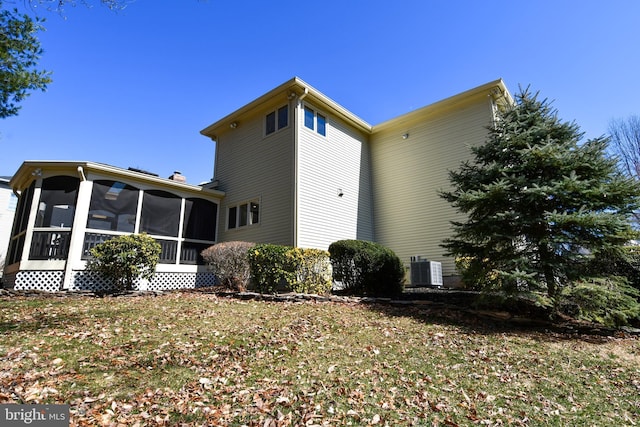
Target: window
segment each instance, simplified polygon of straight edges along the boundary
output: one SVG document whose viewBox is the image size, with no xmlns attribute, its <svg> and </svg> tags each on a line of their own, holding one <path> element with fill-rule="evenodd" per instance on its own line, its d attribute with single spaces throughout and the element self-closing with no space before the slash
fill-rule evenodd
<svg viewBox="0 0 640 427">
<path fill-rule="evenodd" d="M 320 135 L 325 136 L 326 136 L 326 119 L 323 115 L 319 114 L 317 114 L 317 131 Z"/>
<path fill-rule="evenodd" d="M 24 246 L 26 230 L 28 225 L 29 213 L 31 208 L 33 195 L 35 190 L 35 181 L 33 181 L 29 187 L 23 191 L 19 197 L 16 211 L 15 212 L 12 232 L 9 246 L 6 257 L 6 265 L 9 265 L 19 261 L 21 257 Z"/>
<path fill-rule="evenodd" d="M 251 215 L 250 218 L 252 224 L 256 224 L 259 223 L 259 204 L 254 202 L 252 202 L 249 207 Z"/>
<path fill-rule="evenodd" d="M 266 115 L 265 124 L 265 136 L 275 132 L 288 126 L 288 117 L 289 119 L 288 105 L 285 105 L 274 111 L 270 112 Z"/>
<path fill-rule="evenodd" d="M 284 106 L 278 109 L 278 130 L 288 126 L 288 106 Z"/>
<path fill-rule="evenodd" d="M 236 206 L 229 207 L 228 212 L 228 229 L 233 229 L 259 223 L 259 201 L 254 201 L 242 203 Z"/>
<path fill-rule="evenodd" d="M 134 187 L 124 183 L 116 181 L 104 180 L 94 180 L 87 222 L 87 228 L 105 230 L 117 231 L 130 233 L 134 232 L 135 227 L 139 190 Z"/>
<path fill-rule="evenodd" d="M 153 235 L 178 237 L 178 231 L 180 222 L 181 198 L 165 191 L 157 190 L 149 190 L 144 192 L 141 217 L 140 231 Z"/>
<path fill-rule="evenodd" d="M 308 107 L 304 107 L 304 125 L 308 128 L 312 130 L 314 130 L 314 110 Z"/>
<path fill-rule="evenodd" d="M 313 131 L 314 130 L 319 134 L 326 137 L 326 118 L 323 114 L 318 113 L 311 108 L 305 105 L 304 110 L 304 126 Z"/>
<path fill-rule="evenodd" d="M 237 207 L 231 207 L 230 209 L 229 207 L 228 220 L 228 229 L 232 229 L 236 228 L 237 224 Z"/>
<path fill-rule="evenodd" d="M 45 228 L 45 230 L 37 230 L 33 232 L 29 254 L 29 260 L 58 260 L 67 258 L 70 245 L 71 230 L 74 218 L 79 184 L 79 178 L 67 176 L 54 176 L 43 179 L 37 210 L 35 226 Z M 25 243 L 16 242 L 21 246 Z"/>
<path fill-rule="evenodd" d="M 183 238 L 211 241 L 215 241 L 216 228 L 217 206 L 216 204 L 207 200 L 196 198 L 189 198 L 185 200 L 185 208 L 183 230 Z"/>
<path fill-rule="evenodd" d="M 79 184 L 79 179 L 74 177 L 66 176 L 54 176 L 43 180 L 37 214 L 35 227 L 72 227 L 74 218 L 77 195 Z"/>
<path fill-rule="evenodd" d="M 248 215 L 248 205 L 246 204 L 242 204 L 241 206 L 240 204 L 238 211 L 239 217 L 238 226 L 240 227 L 245 226 L 247 225 Z"/>
<path fill-rule="evenodd" d="M 12 236 L 15 236 L 27 230 L 29 216 L 32 204 L 34 191 L 35 191 L 35 180 L 31 184 L 20 196 L 17 208 L 15 213 L 14 220 L 14 224 L 13 229 Z"/>
<path fill-rule="evenodd" d="M 275 112 L 272 112 L 266 115 L 266 134 L 268 135 L 276 131 L 276 127 Z"/>
</svg>

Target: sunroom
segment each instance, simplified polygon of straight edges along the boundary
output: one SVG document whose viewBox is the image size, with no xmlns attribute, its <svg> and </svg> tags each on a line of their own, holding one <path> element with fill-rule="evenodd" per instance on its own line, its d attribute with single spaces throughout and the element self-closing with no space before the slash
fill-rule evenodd
<svg viewBox="0 0 640 427">
<path fill-rule="evenodd" d="M 113 286 L 108 281 L 86 270 L 91 247 L 121 234 L 147 233 L 161 245 L 162 251 L 156 273 L 150 282 L 139 281 L 137 289 L 162 290 L 208 286 L 215 284 L 215 274 L 207 269 L 200 255 L 202 250 L 216 243 L 220 200 L 225 196 L 223 192 L 185 183 L 184 178 L 177 172 L 167 179 L 143 171 L 131 169 L 127 170 L 99 163 L 62 161 L 25 161 L 9 183 L 19 198 L 7 253 L 3 278 L 5 286 L 19 290 L 34 289 L 46 291 L 73 290 L 107 291 Z"/>
</svg>

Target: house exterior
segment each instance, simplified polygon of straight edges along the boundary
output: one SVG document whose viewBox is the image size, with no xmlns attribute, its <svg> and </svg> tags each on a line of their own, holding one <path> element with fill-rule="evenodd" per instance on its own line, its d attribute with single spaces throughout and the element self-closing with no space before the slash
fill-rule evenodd
<svg viewBox="0 0 640 427">
<path fill-rule="evenodd" d="M 449 186 L 448 171 L 457 169 L 462 161 L 470 158 L 469 146 L 483 143 L 497 109 L 514 102 L 502 79 L 494 81 L 377 125 L 371 125 L 298 78 L 294 78 L 202 130 L 202 134 L 216 141 L 215 180 L 213 186 L 225 192 L 221 211 L 220 240 L 241 240 L 326 249 L 332 242 L 342 239 L 358 239 L 375 241 L 392 249 L 408 265 L 411 257 L 416 255 L 442 263 L 443 275 L 450 278 L 456 276 L 454 260 L 444 256 L 440 244 L 451 232 L 450 221 L 463 219 L 437 192 Z"/>
<path fill-rule="evenodd" d="M 0 176 L 0 278 L 2 275 L 2 266 L 3 266 L 14 216 L 14 214 L 17 204 L 17 197 L 13 192 L 9 184 L 10 177 L 6 176 Z"/>
<path fill-rule="evenodd" d="M 215 180 L 216 188 L 229 193 L 224 202 L 220 232 L 221 240 L 241 240 L 326 249 L 331 242 L 346 238 L 374 240 L 369 137 L 371 126 L 297 78 L 278 87 L 244 107 L 204 129 L 201 133 L 216 141 Z M 251 209 L 251 204 L 259 204 L 258 221 L 242 221 L 245 215 L 243 209 Z"/>
<path fill-rule="evenodd" d="M 207 270 L 199 252 L 217 242 L 217 219 L 222 192 L 186 184 L 182 176 L 176 173 L 166 180 L 142 171 L 126 170 L 98 163 L 71 161 L 25 161 L 10 181 L 12 188 L 20 194 L 7 252 L 3 280 L 5 286 L 20 290 L 35 289 L 54 292 L 61 290 L 107 290 L 114 285 L 85 270 L 90 249 L 97 244 L 118 235 L 137 233 L 147 233 L 161 245 L 162 251 L 155 275 L 150 283 L 138 283 L 139 289 L 162 290 L 212 285 L 216 282 L 214 273 Z"/>
<path fill-rule="evenodd" d="M 214 180 L 198 186 L 186 184 L 178 173 L 166 180 L 146 173 L 89 162 L 24 162 L 9 184 L 20 197 L 10 238 L 4 284 L 19 289 L 34 287 L 52 291 L 63 289 L 106 289 L 111 285 L 85 271 L 89 248 L 117 234 L 146 232 L 162 244 L 163 252 L 152 283 L 139 285 L 152 289 L 171 289 L 213 285 L 216 273 L 207 271 L 198 253 L 215 242 L 244 241 L 326 249 L 336 240 L 351 239 L 375 241 L 392 249 L 408 265 L 414 255 L 442 263 L 442 274 L 451 284 L 456 276 L 454 261 L 444 256 L 440 243 L 451 234 L 450 221 L 464 219 L 438 195 L 439 191 L 449 187 L 448 171 L 457 169 L 461 162 L 470 158 L 469 146 L 483 143 L 496 112 L 513 101 L 503 81 L 496 80 L 377 125 L 371 125 L 297 77 L 286 82 L 203 129 L 200 133 L 216 142 Z"/>
</svg>

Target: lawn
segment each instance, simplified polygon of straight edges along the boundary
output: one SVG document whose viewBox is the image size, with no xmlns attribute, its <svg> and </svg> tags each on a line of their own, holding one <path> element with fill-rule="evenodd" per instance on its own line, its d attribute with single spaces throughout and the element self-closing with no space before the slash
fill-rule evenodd
<svg viewBox="0 0 640 427">
<path fill-rule="evenodd" d="M 205 293 L 176 292 L 158 296 L 124 297 L 0 297 L 0 403 L 65 403 L 71 406 L 72 425 L 246 425 L 272 426 L 295 425 L 492 425 L 619 426 L 640 424 L 640 342 L 639 338 L 572 335 L 505 327 L 451 311 L 357 303 L 241 301 Z"/>
</svg>

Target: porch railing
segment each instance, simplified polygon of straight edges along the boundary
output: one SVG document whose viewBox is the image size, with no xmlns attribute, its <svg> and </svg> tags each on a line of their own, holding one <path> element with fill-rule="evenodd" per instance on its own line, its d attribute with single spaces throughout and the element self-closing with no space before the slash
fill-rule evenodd
<svg viewBox="0 0 640 427">
<path fill-rule="evenodd" d="M 34 260 L 63 260 L 67 258 L 69 250 L 71 231 L 34 231 L 29 254 L 29 259 Z"/>
<path fill-rule="evenodd" d="M 201 255 L 202 251 L 212 245 L 212 243 L 205 243 L 183 242 L 181 251 L 180 264 L 189 264 L 193 265 L 198 264 L 202 265 L 205 264 L 204 260 Z"/>
<path fill-rule="evenodd" d="M 91 252 L 90 254 L 91 249 L 97 245 L 117 236 L 114 235 L 98 233 L 94 233 L 86 232 L 83 245 L 82 259 L 86 260 L 91 257 Z"/>
<path fill-rule="evenodd" d="M 169 240 L 161 240 L 155 239 L 160 245 L 162 250 L 160 256 L 159 263 L 167 263 L 172 264 L 176 262 L 178 243 L 177 241 Z"/>
<path fill-rule="evenodd" d="M 200 252 L 212 244 L 208 244 L 183 242 L 180 257 L 180 264 L 200 264 L 204 263 L 200 256 Z M 178 242 L 174 240 L 170 240 L 154 239 L 161 245 L 161 251 L 159 263 L 168 264 L 172 264 L 176 262 L 178 247 Z M 91 258 L 90 250 L 97 245 L 116 236 L 117 235 L 109 234 L 86 232 L 84 240 L 82 258 L 85 260 Z"/>
<path fill-rule="evenodd" d="M 84 241 L 82 259 L 88 259 L 91 257 L 90 250 L 97 245 L 117 236 L 112 234 L 92 233 L 86 232 Z M 159 260 L 160 263 L 175 263 L 176 259 L 178 242 L 171 240 L 164 240 L 154 239 L 161 245 L 161 252 Z"/>
</svg>

